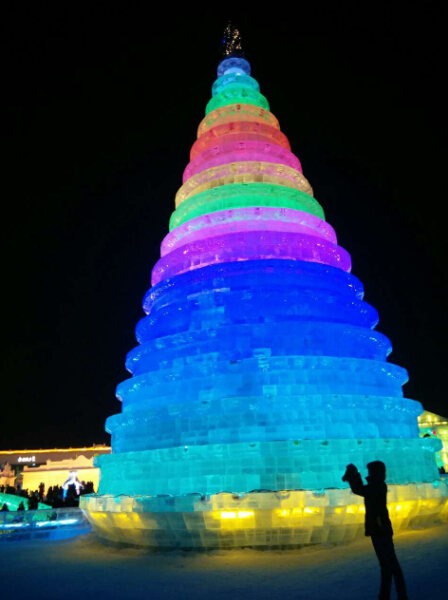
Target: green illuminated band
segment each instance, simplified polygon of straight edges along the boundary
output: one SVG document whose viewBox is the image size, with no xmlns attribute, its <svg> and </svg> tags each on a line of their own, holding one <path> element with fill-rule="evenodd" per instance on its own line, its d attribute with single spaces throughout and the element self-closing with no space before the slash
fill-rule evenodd
<svg viewBox="0 0 448 600">
<path fill-rule="evenodd" d="M 262 183 L 243 183 L 222 186 L 197 194 L 186 199 L 173 213 L 170 219 L 170 231 L 187 221 L 199 216 L 218 211 L 236 208 L 253 207 L 267 207 L 290 208 L 302 211 L 324 219 L 324 212 L 321 206 L 313 197 L 306 193 L 296 189 L 278 185 Z"/>
</svg>

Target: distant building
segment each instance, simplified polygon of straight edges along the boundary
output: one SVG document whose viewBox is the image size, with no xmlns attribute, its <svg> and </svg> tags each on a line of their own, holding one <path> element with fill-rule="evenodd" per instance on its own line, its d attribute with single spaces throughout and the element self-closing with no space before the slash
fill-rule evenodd
<svg viewBox="0 0 448 600">
<path fill-rule="evenodd" d="M 418 418 L 418 421 L 421 437 L 434 437 L 438 438 L 442 441 L 443 447 L 436 455 L 437 464 L 439 468 L 443 467 L 446 473 L 448 473 L 448 418 L 443 417 L 425 410 Z"/>
<path fill-rule="evenodd" d="M 76 472 L 79 481 L 84 482 L 93 481 L 95 491 L 98 491 L 99 475 L 99 469 L 93 466 L 93 458 L 86 458 L 83 456 L 78 456 L 78 458 L 59 461 L 48 460 L 45 465 L 41 465 L 37 467 L 31 467 L 25 466 L 22 475 L 22 489 L 35 490 L 39 489 L 39 485 L 43 482 L 46 491 L 51 486 L 62 486 L 69 477 L 71 473 Z"/>
<path fill-rule="evenodd" d="M 47 490 L 51 486 L 64 484 L 71 472 L 76 471 L 79 481 L 93 481 L 96 492 L 98 490 L 99 474 L 99 469 L 93 466 L 94 456 L 111 453 L 111 448 L 103 445 L 89 447 L 60 449 L 19 450 L 0 451 L 0 485 L 8 485 L 15 486 L 19 483 L 23 489 L 36 490 L 42 482 Z"/>
<path fill-rule="evenodd" d="M 5 487 L 10 486 L 14 486 L 14 483 L 16 476 L 15 472 L 8 463 L 4 464 L 0 464 L 0 485 Z"/>
</svg>

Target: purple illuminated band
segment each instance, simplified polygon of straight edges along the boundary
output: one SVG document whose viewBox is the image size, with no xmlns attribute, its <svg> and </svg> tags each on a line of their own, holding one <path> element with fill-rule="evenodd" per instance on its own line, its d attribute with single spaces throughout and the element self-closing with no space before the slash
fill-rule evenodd
<svg viewBox="0 0 448 600">
<path fill-rule="evenodd" d="M 238 233 L 246 231 L 256 231 L 260 230 L 284 232 L 302 233 L 324 239 L 334 243 L 338 242 L 333 228 L 323 220 L 306 212 L 286 208 L 268 207 L 250 207 L 220 211 L 195 218 L 172 230 L 164 239 L 161 246 L 161 253 L 162 257 L 183 245 L 193 243 L 206 238 L 231 233 Z"/>
<path fill-rule="evenodd" d="M 156 264 L 152 272 L 152 286 L 165 279 L 185 272 L 210 265 L 236 261 L 268 259 L 290 259 L 308 262 L 316 262 L 338 268 L 348 272 L 351 270 L 351 259 L 347 251 L 333 243 L 314 236 L 297 233 L 270 231 L 252 231 L 244 233 L 230 233 L 197 241 L 197 242 L 184 245 L 160 259 Z"/>
</svg>

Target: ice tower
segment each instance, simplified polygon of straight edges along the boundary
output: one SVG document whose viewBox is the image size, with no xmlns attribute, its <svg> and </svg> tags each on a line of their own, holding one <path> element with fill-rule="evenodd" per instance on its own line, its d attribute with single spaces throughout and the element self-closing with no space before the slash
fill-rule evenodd
<svg viewBox="0 0 448 600">
<path fill-rule="evenodd" d="M 111 433 L 113 454 L 96 458 L 101 471 L 99 495 L 82 498 L 82 504 L 99 535 L 112 541 L 151 546 L 188 547 L 282 546 L 350 539 L 363 531 L 363 503 L 341 480 L 346 465 L 353 461 L 364 473 L 367 462 L 380 459 L 387 464 L 390 512 L 395 527 L 432 521 L 447 513 L 447 487 L 440 479 L 434 456 L 441 443 L 436 439 L 420 439 L 417 418 L 422 411 L 421 403 L 402 397 L 407 371 L 386 361 L 392 346 L 387 338 L 374 330 L 379 318 L 375 309 L 363 300 L 363 284 L 352 274 L 349 252 L 338 246 L 334 229 L 329 225 L 297 158 L 251 73 L 249 62 L 237 53 L 233 50 L 218 66 L 218 75 L 176 197 L 169 233 L 162 242 L 161 257 L 152 271 L 152 286 L 142 303 L 146 316 L 137 325 L 138 346 L 128 354 L 126 365 L 133 376 L 117 388 L 123 411 L 107 419 L 107 430 Z"/>
</svg>

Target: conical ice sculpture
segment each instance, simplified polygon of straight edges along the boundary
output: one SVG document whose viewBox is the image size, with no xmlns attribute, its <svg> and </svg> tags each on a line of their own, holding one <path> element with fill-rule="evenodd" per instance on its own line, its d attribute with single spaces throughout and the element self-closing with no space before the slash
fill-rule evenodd
<svg viewBox="0 0 448 600">
<path fill-rule="evenodd" d="M 152 271 L 152 286 L 143 302 L 146 315 L 137 325 L 138 346 L 128 354 L 126 365 L 133 376 L 117 388 L 123 411 L 107 419 L 107 429 L 112 435 L 112 454 L 96 458 L 101 471 L 99 495 L 82 498 L 82 505 L 100 536 L 112 541 L 151 546 L 184 547 L 289 546 L 326 541 L 346 541 L 363 532 L 363 499 L 353 495 L 341 479 L 347 464 L 354 462 L 363 472 L 368 462 L 379 459 L 387 463 L 388 503 L 395 528 L 434 521 L 447 513 L 447 490 L 438 473 L 434 456 L 440 445 L 439 440 L 419 438 L 417 417 L 422 411 L 421 403 L 402 397 L 408 373 L 402 368 L 386 361 L 392 346 L 383 334 L 373 331 L 379 320 L 376 310 L 363 300 L 363 284 L 350 273 L 350 256 L 338 243 L 288 141 L 244 58 L 232 55 L 219 64 L 218 75 L 185 170 L 159 260 Z"/>
</svg>

